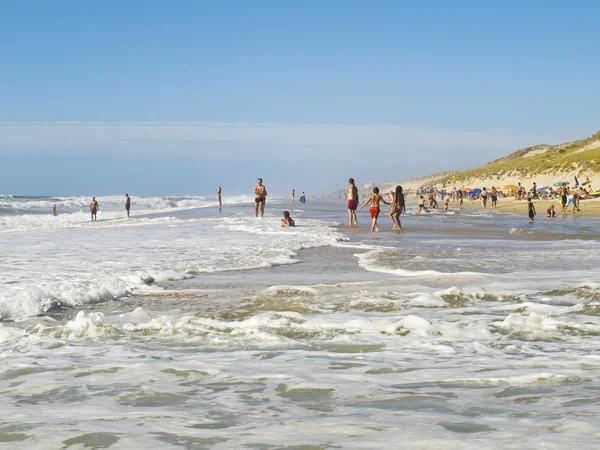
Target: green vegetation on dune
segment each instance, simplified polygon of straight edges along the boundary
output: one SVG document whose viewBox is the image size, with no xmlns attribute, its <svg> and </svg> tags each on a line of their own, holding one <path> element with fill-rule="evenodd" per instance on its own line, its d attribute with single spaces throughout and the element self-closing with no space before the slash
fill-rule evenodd
<svg viewBox="0 0 600 450">
<path fill-rule="evenodd" d="M 583 173 L 600 173 L 600 132 L 587 139 L 553 146 L 547 145 L 539 145 L 519 150 L 504 158 L 499 159 L 481 167 L 454 173 L 445 173 L 432 176 L 428 183 L 434 185 L 465 181 L 475 179 L 495 178 L 500 179 L 504 177 L 530 177 L 535 175 L 553 173 L 566 173 L 574 171 L 579 171 Z"/>
</svg>

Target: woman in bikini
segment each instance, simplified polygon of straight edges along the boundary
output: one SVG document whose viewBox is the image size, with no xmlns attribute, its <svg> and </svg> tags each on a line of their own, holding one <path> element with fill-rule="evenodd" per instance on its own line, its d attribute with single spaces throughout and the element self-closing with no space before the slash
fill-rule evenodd
<svg viewBox="0 0 600 450">
<path fill-rule="evenodd" d="M 405 210 L 405 197 L 401 186 L 396 186 L 395 192 L 391 192 L 391 196 L 390 209 L 389 217 L 393 224 L 392 230 L 396 229 L 401 230 L 401 226 L 400 217 L 401 213 Z"/>
</svg>

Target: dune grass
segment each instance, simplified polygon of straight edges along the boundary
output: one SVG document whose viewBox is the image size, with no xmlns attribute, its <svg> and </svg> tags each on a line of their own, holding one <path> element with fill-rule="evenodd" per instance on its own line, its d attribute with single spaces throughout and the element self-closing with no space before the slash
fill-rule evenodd
<svg viewBox="0 0 600 450">
<path fill-rule="evenodd" d="M 507 157 L 494 161 L 484 166 L 455 173 L 454 176 L 457 182 L 475 179 L 495 178 L 499 179 L 506 176 L 528 176 L 551 173 L 563 173 L 578 170 L 582 172 L 600 173 L 600 144 L 596 147 L 580 151 L 583 148 L 600 139 L 600 131 L 593 136 L 587 139 L 570 143 L 553 146 L 537 146 L 517 151 Z M 438 184 L 453 183 L 452 174 L 446 173 L 432 179 L 430 183 L 434 185 Z M 528 157 L 524 157 L 528 152 L 544 147 L 549 148 L 546 152 Z"/>
</svg>

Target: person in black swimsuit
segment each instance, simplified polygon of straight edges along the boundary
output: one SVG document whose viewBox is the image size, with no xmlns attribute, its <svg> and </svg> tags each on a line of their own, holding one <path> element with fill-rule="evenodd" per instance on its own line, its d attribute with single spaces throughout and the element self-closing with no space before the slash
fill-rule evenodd
<svg viewBox="0 0 600 450">
<path fill-rule="evenodd" d="M 486 187 L 483 187 L 481 195 L 483 208 L 486 209 L 487 207 L 487 199 L 488 193 L 486 189 Z"/>
<path fill-rule="evenodd" d="M 129 219 L 130 215 L 131 200 L 130 198 L 126 192 L 125 198 L 126 196 L 125 208 L 127 212 L 127 216 Z"/>
<path fill-rule="evenodd" d="M 258 178 L 258 182 L 257 187 L 256 185 L 254 189 L 255 199 L 255 217 L 258 217 L 259 207 L 260 209 L 260 213 L 262 218 L 264 216 L 264 212 L 267 193 L 266 188 L 262 183 L 263 182 L 262 178 Z"/>
</svg>

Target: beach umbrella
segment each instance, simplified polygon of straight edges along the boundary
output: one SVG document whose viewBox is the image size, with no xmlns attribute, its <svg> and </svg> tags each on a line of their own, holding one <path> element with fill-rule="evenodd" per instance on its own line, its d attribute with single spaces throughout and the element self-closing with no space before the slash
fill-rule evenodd
<svg viewBox="0 0 600 450">
<path fill-rule="evenodd" d="M 502 188 L 498 186 L 492 186 L 492 188 L 499 190 L 503 189 Z"/>
<path fill-rule="evenodd" d="M 504 189 L 509 190 L 513 190 L 518 189 L 518 186 L 512 185 L 514 184 L 510 184 L 506 186 L 505 185 Z"/>
<path fill-rule="evenodd" d="M 544 185 L 537 187 L 537 191 L 541 191 L 549 189 L 549 186 L 545 185 Z"/>
<path fill-rule="evenodd" d="M 553 186 L 558 187 L 562 186 L 563 184 L 568 185 L 571 183 L 567 181 L 558 181 L 553 184 Z"/>
<path fill-rule="evenodd" d="M 464 188 L 463 187 L 462 192 L 467 192 L 465 193 L 469 192 L 472 192 L 472 189 L 468 188 Z"/>
<path fill-rule="evenodd" d="M 477 195 L 481 194 L 482 190 L 480 188 L 476 188 L 471 191 L 471 192 L 473 195 Z"/>
</svg>

